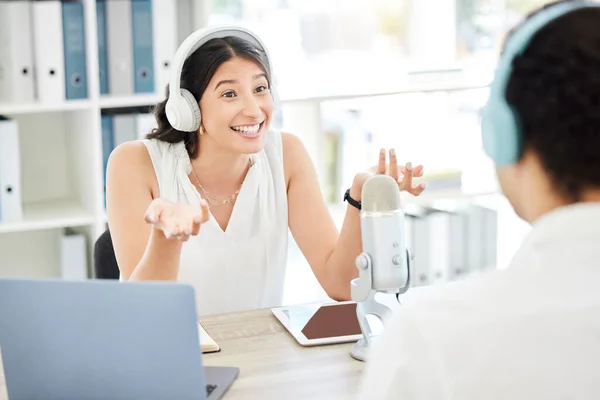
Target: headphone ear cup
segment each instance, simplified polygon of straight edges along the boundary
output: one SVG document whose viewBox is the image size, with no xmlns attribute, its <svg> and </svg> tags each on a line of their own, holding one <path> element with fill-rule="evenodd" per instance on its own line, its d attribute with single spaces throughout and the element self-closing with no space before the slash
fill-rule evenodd
<svg viewBox="0 0 600 400">
<path fill-rule="evenodd" d="M 495 138 L 497 134 L 494 130 L 493 106 L 490 101 L 485 107 L 481 123 L 482 142 L 483 148 L 487 156 L 489 156 L 495 164 L 497 162 L 496 151 L 496 140 Z"/>
<path fill-rule="evenodd" d="M 194 96 L 186 89 L 180 89 L 181 96 L 184 100 L 181 105 L 180 114 L 180 121 L 181 125 L 180 128 L 176 128 L 176 129 L 189 132 L 197 131 L 200 126 L 201 115 L 198 103 Z"/>
<path fill-rule="evenodd" d="M 486 107 L 485 114 L 482 121 L 482 140 L 484 149 L 487 155 L 491 157 L 495 164 L 499 167 L 510 165 L 518 161 L 521 151 L 521 145 L 519 137 L 519 129 L 517 117 L 506 102 L 494 99 Z"/>
</svg>

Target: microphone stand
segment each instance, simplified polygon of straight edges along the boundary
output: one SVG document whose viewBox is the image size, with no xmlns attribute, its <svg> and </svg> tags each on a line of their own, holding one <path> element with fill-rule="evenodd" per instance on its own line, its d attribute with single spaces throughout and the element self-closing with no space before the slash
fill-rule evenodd
<svg viewBox="0 0 600 400">
<path fill-rule="evenodd" d="M 391 312 L 389 307 L 376 301 L 375 295 L 380 291 L 373 289 L 373 266 L 371 258 L 368 253 L 361 253 L 356 259 L 355 263 L 359 271 L 359 277 L 351 280 L 351 300 L 357 303 L 357 317 L 363 336 L 358 342 L 353 345 L 350 353 L 353 358 L 360 361 L 366 361 L 368 351 L 372 346 L 372 331 L 367 319 L 367 315 L 377 316 L 382 323 L 388 316 Z M 407 284 L 402 288 L 398 288 L 397 290 L 381 291 L 383 293 L 394 293 L 399 303 L 399 295 L 407 291 L 410 284 L 411 258 L 407 249 L 406 259 L 408 270 Z"/>
</svg>

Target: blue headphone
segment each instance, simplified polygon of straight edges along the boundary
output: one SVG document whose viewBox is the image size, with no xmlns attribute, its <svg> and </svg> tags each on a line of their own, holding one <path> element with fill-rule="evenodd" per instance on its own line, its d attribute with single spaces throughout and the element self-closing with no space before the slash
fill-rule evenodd
<svg viewBox="0 0 600 400">
<path fill-rule="evenodd" d="M 191 92 L 180 87 L 180 77 L 185 60 L 196 50 L 211 39 L 233 36 L 247 40 L 259 49 L 265 53 L 267 68 L 272 81 L 273 77 L 271 62 L 266 46 L 255 33 L 241 26 L 227 25 L 217 25 L 201 29 L 188 36 L 178 48 L 173 60 L 169 86 L 169 97 L 166 104 L 166 116 L 173 128 L 181 131 L 192 132 L 199 130 L 201 122 L 201 113 L 198 103 L 199 99 L 195 99 Z M 277 105 L 278 99 L 270 81 L 272 97 Z"/>
<path fill-rule="evenodd" d="M 507 102 L 505 96 L 506 89 L 512 70 L 512 62 L 514 58 L 523 52 L 536 32 L 552 21 L 572 11 L 589 7 L 600 7 L 600 4 L 585 2 L 572 1 L 552 6 L 539 12 L 523 23 L 508 39 L 495 72 L 494 80 L 491 85 L 489 98 L 484 110 L 482 121 L 482 138 L 484 150 L 497 166 L 505 166 L 515 163 L 520 158 L 522 150 L 522 143 L 519 116 Z"/>
</svg>

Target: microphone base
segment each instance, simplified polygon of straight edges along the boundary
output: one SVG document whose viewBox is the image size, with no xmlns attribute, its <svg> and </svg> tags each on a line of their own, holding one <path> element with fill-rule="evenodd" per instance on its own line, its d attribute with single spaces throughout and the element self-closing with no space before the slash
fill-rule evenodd
<svg viewBox="0 0 600 400">
<path fill-rule="evenodd" d="M 351 349 L 350 354 L 353 358 L 359 361 L 365 362 L 367 360 L 367 356 L 369 348 L 364 338 L 362 339 L 361 339 L 353 345 Z"/>
<path fill-rule="evenodd" d="M 376 317 L 383 324 L 391 312 L 390 307 L 376 301 L 375 297 L 378 292 L 374 290 L 370 290 L 364 299 L 361 292 L 355 289 L 360 286 L 360 279 L 355 279 L 351 281 L 353 288 L 353 299 L 357 304 L 357 317 L 362 333 L 363 337 L 356 343 L 352 346 L 350 353 L 353 358 L 359 361 L 366 361 L 368 353 L 373 344 L 375 337 L 372 332 L 367 316 L 370 315 Z M 361 296 L 355 296 L 360 293 Z"/>
</svg>

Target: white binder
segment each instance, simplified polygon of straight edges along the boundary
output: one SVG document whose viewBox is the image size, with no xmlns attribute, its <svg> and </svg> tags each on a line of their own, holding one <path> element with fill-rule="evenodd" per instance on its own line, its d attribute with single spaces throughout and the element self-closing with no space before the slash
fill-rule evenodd
<svg viewBox="0 0 600 400">
<path fill-rule="evenodd" d="M 430 264 L 427 273 L 427 284 L 434 284 L 447 281 L 450 274 L 451 262 L 451 229 L 450 225 L 451 221 L 451 214 L 443 210 L 435 210 L 427 217 L 428 223 L 429 247 Z"/>
<path fill-rule="evenodd" d="M 194 0 L 177 0 L 177 19 L 177 40 L 178 44 L 184 41 L 186 37 L 195 31 L 194 16 L 196 9 L 194 2 Z"/>
<path fill-rule="evenodd" d="M 67 229 L 60 239 L 60 260 L 61 278 L 67 280 L 85 280 L 88 276 L 88 271 L 86 251 L 86 240 L 84 235 Z"/>
<path fill-rule="evenodd" d="M 133 48 L 132 25 L 132 13 L 131 0 L 106 1 L 106 39 L 108 70 L 108 90 L 111 95 L 132 95 L 134 91 Z"/>
<path fill-rule="evenodd" d="M 35 101 L 34 65 L 33 58 L 33 43 L 31 21 L 31 3 L 27 1 L 0 1 L 0 102 L 15 103 L 27 103 Z"/>
<path fill-rule="evenodd" d="M 23 214 L 21 194 L 20 150 L 19 145 L 18 126 L 17 121 L 5 118 L 0 116 L 0 222 L 13 222 L 22 220 Z"/>
<path fill-rule="evenodd" d="M 468 244 L 465 225 L 466 221 L 465 217 L 460 210 L 455 210 L 450 213 L 450 228 L 449 232 L 450 238 L 450 262 L 447 280 L 452 281 L 462 278 L 463 273 L 466 272 L 466 259 L 468 252 Z"/>
<path fill-rule="evenodd" d="M 150 113 L 140 113 L 135 115 L 136 125 L 137 139 L 145 139 L 145 136 L 151 132 L 154 128 L 158 128 L 154 114 Z"/>
<path fill-rule="evenodd" d="M 429 213 L 429 209 L 423 209 L 414 213 L 414 219 L 412 219 L 412 229 L 411 240 L 413 248 L 412 252 L 414 257 L 412 264 L 413 268 L 411 272 L 411 287 L 424 286 L 429 284 L 428 280 L 431 262 L 431 247 L 429 229 L 430 229 L 428 217 Z"/>
<path fill-rule="evenodd" d="M 125 142 L 137 140 L 136 119 L 135 114 L 113 114 L 113 141 L 115 149 L 119 145 Z"/>
<path fill-rule="evenodd" d="M 466 233 L 468 242 L 467 261 L 467 269 L 469 273 L 476 273 L 488 268 L 496 268 L 497 232 L 497 220 L 496 211 L 480 205 L 473 204 L 468 206 L 465 212 L 466 218 Z"/>
<path fill-rule="evenodd" d="M 162 95 L 169 81 L 169 76 L 171 69 L 171 64 L 178 45 L 177 36 L 177 0 L 153 0 L 152 6 L 153 10 L 154 61 L 155 81 L 156 92 Z"/>
<path fill-rule="evenodd" d="M 49 1 L 32 2 L 32 19 L 34 36 L 35 74 L 37 85 L 37 96 L 39 101 L 45 103 L 57 103 L 65 100 L 65 79 L 64 56 L 62 13 L 62 6 L 60 0 L 47 0 Z"/>
</svg>

